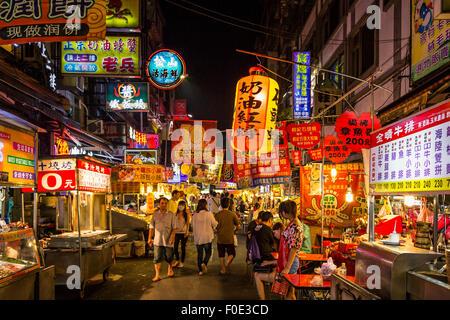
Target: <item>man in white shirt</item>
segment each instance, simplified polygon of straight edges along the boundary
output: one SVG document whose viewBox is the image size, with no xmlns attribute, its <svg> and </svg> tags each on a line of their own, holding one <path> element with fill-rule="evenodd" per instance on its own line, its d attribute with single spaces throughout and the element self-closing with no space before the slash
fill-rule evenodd
<svg viewBox="0 0 450 320">
<path fill-rule="evenodd" d="M 212 191 L 208 200 L 208 203 L 209 211 L 215 214 L 220 211 L 220 198 L 218 197 L 216 192 Z"/>
<path fill-rule="evenodd" d="M 153 282 L 161 280 L 160 275 L 161 262 L 164 258 L 168 264 L 168 277 L 173 277 L 174 273 L 171 264 L 173 257 L 173 248 L 176 231 L 176 218 L 175 214 L 167 209 L 168 200 L 164 197 L 159 200 L 159 209 L 154 212 L 152 218 L 150 225 L 148 241 L 149 246 L 154 245 L 154 254 L 155 276 L 152 280 Z M 153 234 L 156 236 L 152 239 Z"/>
</svg>

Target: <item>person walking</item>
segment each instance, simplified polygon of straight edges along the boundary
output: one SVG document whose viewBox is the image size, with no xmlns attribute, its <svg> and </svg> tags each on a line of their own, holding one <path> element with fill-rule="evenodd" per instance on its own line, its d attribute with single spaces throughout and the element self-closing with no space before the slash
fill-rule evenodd
<svg viewBox="0 0 450 320">
<path fill-rule="evenodd" d="M 176 213 L 176 233 L 175 237 L 174 250 L 175 260 L 172 264 L 172 267 L 176 267 L 183 268 L 186 254 L 186 245 L 188 238 L 189 232 L 189 228 L 191 217 L 187 210 L 186 202 L 184 200 L 180 200 L 178 204 L 178 209 Z M 181 242 L 181 258 L 180 260 L 179 247 Z"/>
<path fill-rule="evenodd" d="M 220 200 L 220 199 L 215 191 L 212 191 L 210 195 L 209 201 L 208 204 L 209 211 L 215 214 L 218 212 L 219 212 Z"/>
<path fill-rule="evenodd" d="M 217 226 L 217 222 L 211 212 L 207 210 L 207 201 L 204 199 L 200 199 L 198 203 L 197 212 L 193 215 L 192 220 L 192 225 L 194 237 L 194 242 L 197 248 L 197 253 L 198 255 L 197 260 L 199 275 L 202 275 L 207 272 L 207 267 L 212 251 L 212 242 L 214 238 L 214 231 Z"/>
<path fill-rule="evenodd" d="M 176 231 L 176 219 L 175 214 L 167 209 L 168 201 L 166 198 L 162 197 L 159 201 L 159 209 L 154 212 L 151 220 L 149 232 L 148 243 L 150 247 L 154 244 L 154 255 L 155 277 L 151 280 L 155 282 L 161 280 L 160 273 L 161 263 L 164 258 L 168 265 L 168 277 L 173 277 L 174 273 L 171 265 L 173 257 L 173 247 Z M 152 238 L 154 234 L 154 240 Z"/>
<path fill-rule="evenodd" d="M 289 221 L 288 225 L 281 235 L 280 244 L 280 248 L 278 256 L 277 272 L 281 275 L 288 274 L 296 274 L 300 266 L 298 255 L 302 246 L 304 235 L 303 226 L 297 216 L 297 206 L 295 202 L 291 200 L 287 200 L 280 203 L 279 210 L 280 217 Z M 287 294 L 286 299 L 291 300 L 296 300 L 294 288 L 290 286 Z"/>
<path fill-rule="evenodd" d="M 215 217 L 218 223 L 217 228 L 217 246 L 219 258 L 221 266 L 220 274 L 225 274 L 227 270 L 230 266 L 236 254 L 234 243 L 234 235 L 236 230 L 239 229 L 240 225 L 239 221 L 235 213 L 229 210 L 230 200 L 229 198 L 223 198 L 221 201 L 221 205 L 223 210 L 217 213 Z M 225 262 L 225 251 L 227 252 L 228 256 L 226 265 Z"/>
<path fill-rule="evenodd" d="M 180 191 L 176 190 L 172 191 L 172 198 L 169 200 L 168 205 L 168 210 L 172 212 L 173 213 L 177 212 L 177 207 L 178 201 L 180 197 Z"/>
</svg>

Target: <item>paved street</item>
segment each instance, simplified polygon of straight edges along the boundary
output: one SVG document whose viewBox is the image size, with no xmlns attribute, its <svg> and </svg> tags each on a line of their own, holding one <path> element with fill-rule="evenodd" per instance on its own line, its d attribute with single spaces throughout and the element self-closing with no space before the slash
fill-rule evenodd
<svg viewBox="0 0 450 320">
<path fill-rule="evenodd" d="M 105 282 L 99 279 L 91 281 L 86 290 L 86 299 L 93 300 L 101 300 L 116 299 L 125 300 L 129 299 L 140 300 L 234 300 L 258 299 L 255 287 L 249 279 L 246 273 L 246 253 L 244 236 L 238 235 L 239 245 L 237 249 L 237 256 L 233 262 L 229 274 L 223 276 L 219 274 L 220 266 L 215 242 L 214 245 L 213 256 L 208 265 L 208 274 L 199 277 L 196 263 L 197 253 L 191 237 L 188 242 L 185 266 L 181 269 L 175 268 L 175 278 L 167 278 L 167 264 L 163 262 L 162 271 L 163 280 L 155 283 L 151 281 L 154 275 L 153 263 L 151 258 L 143 258 L 117 259 L 116 264 L 111 267 L 109 281 Z M 77 297 L 75 293 L 69 294 L 66 289 L 58 288 L 56 294 L 56 299 L 73 299 Z"/>
</svg>

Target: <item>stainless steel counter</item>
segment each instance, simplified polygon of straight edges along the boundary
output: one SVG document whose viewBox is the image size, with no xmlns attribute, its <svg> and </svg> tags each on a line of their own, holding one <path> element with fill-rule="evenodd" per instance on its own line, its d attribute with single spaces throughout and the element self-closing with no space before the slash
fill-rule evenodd
<svg viewBox="0 0 450 320">
<path fill-rule="evenodd" d="M 373 271 L 368 270 L 369 267 L 380 270 L 380 286 L 378 289 L 367 286 L 367 290 L 383 299 L 403 300 L 407 298 L 407 272 L 412 270 L 422 265 L 427 262 L 443 255 L 441 254 L 427 250 L 417 248 L 408 240 L 406 244 L 399 246 L 393 246 L 385 245 L 378 241 L 374 242 L 362 242 L 357 249 L 356 258 L 355 276 L 357 283 L 367 284 L 369 277 L 370 277 L 369 283 L 374 283 L 373 280 L 375 276 Z"/>
</svg>

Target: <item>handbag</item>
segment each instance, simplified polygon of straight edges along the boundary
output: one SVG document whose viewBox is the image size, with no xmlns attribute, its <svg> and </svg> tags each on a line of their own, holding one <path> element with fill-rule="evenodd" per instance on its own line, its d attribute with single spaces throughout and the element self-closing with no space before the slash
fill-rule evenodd
<svg viewBox="0 0 450 320">
<path fill-rule="evenodd" d="M 286 296 L 288 291 L 289 285 L 288 281 L 281 276 L 278 272 L 273 283 L 271 291 L 272 293 L 280 295 L 284 297 Z"/>
</svg>

